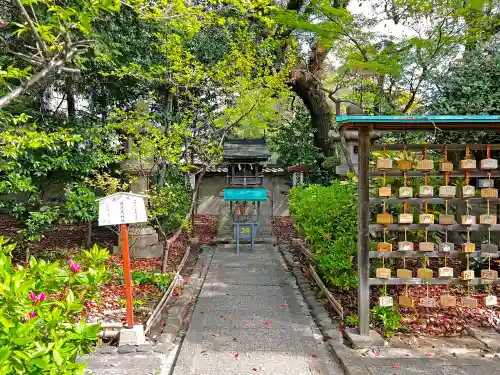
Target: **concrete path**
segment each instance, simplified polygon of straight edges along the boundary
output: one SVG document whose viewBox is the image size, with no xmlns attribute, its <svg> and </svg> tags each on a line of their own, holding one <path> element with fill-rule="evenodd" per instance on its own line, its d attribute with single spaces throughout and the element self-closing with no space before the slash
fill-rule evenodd
<svg viewBox="0 0 500 375">
<path fill-rule="evenodd" d="M 269 245 L 255 245 L 255 253 L 250 253 L 249 246 L 242 246 L 238 256 L 234 245 L 219 245 L 209 268 L 206 280 L 201 292 L 187 333 L 183 342 L 172 375 L 230 375 L 243 374 L 296 375 L 338 375 L 343 373 L 330 356 L 299 292 L 293 276 L 286 272 L 284 262 L 276 247 Z"/>
</svg>

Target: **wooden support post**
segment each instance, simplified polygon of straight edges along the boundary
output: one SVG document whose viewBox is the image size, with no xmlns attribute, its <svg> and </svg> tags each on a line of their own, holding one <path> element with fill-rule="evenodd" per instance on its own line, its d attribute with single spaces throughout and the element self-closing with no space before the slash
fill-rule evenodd
<svg viewBox="0 0 500 375">
<path fill-rule="evenodd" d="M 359 334 L 362 336 L 369 336 L 370 331 L 369 326 L 369 313 L 370 307 L 369 300 L 370 300 L 369 275 L 369 180 L 368 176 L 370 153 L 370 127 L 360 127 L 358 133 L 359 152 L 358 171 L 358 302 Z"/>
<path fill-rule="evenodd" d="M 126 312 L 127 324 L 128 328 L 134 328 L 133 307 L 133 301 L 132 303 L 133 293 L 132 288 L 131 269 L 130 258 L 128 242 L 128 235 L 127 224 L 121 224 L 121 236 L 122 252 L 124 267 L 125 294 L 126 298 Z"/>
</svg>

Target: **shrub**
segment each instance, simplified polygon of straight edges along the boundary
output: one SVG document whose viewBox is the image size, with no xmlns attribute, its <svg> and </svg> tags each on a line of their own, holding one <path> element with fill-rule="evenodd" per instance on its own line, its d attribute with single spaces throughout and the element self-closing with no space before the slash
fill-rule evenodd
<svg viewBox="0 0 500 375">
<path fill-rule="evenodd" d="M 385 337 L 392 337 L 395 331 L 401 328 L 401 324 L 402 318 L 398 311 L 398 305 L 388 307 L 376 306 L 371 310 L 371 317 L 372 323 L 376 326 L 381 328 L 382 332 Z"/>
<path fill-rule="evenodd" d="M 96 340 L 100 325 L 88 325 L 82 318 L 86 302 L 95 299 L 105 273 L 105 250 L 96 247 L 82 255 L 82 264 L 71 261 L 66 265 L 61 265 L 58 261 L 50 263 L 31 257 L 29 263 L 24 266 L 15 266 L 10 255 L 15 246 L 0 238 L 0 374 L 45 374 L 84 375 L 85 364 L 76 362 L 77 357 L 91 352 L 93 344 Z M 87 267 L 92 263 L 92 268 Z"/>
<path fill-rule="evenodd" d="M 296 229 L 304 234 L 312 246 L 313 255 L 318 264 L 317 268 L 325 281 L 344 290 L 350 290 L 357 287 L 357 275 L 353 270 L 352 256 L 356 254 L 357 244 L 357 210 L 356 183 L 334 180 L 330 186 L 311 185 L 292 189 L 290 195 L 290 210 L 295 222 Z"/>
</svg>

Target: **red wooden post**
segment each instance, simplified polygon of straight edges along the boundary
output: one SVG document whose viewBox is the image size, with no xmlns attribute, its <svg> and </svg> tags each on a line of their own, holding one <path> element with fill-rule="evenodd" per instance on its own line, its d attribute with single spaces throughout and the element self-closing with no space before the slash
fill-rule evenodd
<svg viewBox="0 0 500 375">
<path fill-rule="evenodd" d="M 126 308 L 127 324 L 128 328 L 133 328 L 134 324 L 133 311 L 133 291 L 132 286 L 130 258 L 128 242 L 128 235 L 127 224 L 121 224 L 121 238 L 124 267 L 125 294 L 126 298 Z"/>
</svg>

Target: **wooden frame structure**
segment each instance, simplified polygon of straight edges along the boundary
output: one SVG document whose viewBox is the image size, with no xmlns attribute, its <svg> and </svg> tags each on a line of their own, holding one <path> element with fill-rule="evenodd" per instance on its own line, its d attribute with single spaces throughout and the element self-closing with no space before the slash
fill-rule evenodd
<svg viewBox="0 0 500 375">
<path fill-rule="evenodd" d="M 359 335 L 367 338 L 370 334 L 369 323 L 370 301 L 370 285 L 384 285 L 424 284 L 423 279 L 418 278 L 408 279 L 391 278 L 387 279 L 370 278 L 370 258 L 382 257 L 382 253 L 376 251 L 370 252 L 369 241 L 370 231 L 380 231 L 384 229 L 384 225 L 370 225 L 370 205 L 380 204 L 382 199 L 370 199 L 370 178 L 382 177 L 383 173 L 369 170 L 370 157 L 371 151 L 384 149 L 389 150 L 445 150 L 445 145 L 404 145 L 400 144 L 392 145 L 371 145 L 370 135 L 373 131 L 392 132 L 443 131 L 500 130 L 500 116 L 337 116 L 336 120 L 339 125 L 341 131 L 349 129 L 358 131 L 358 233 L 358 303 Z M 421 230 L 425 228 L 430 231 L 446 230 L 450 231 L 485 230 L 485 225 L 478 224 L 470 226 L 456 225 L 445 226 L 441 225 L 422 225 L 418 224 L 408 225 L 391 224 L 385 227 L 390 231 Z M 419 257 L 425 256 L 429 257 L 460 256 L 460 252 L 422 252 L 394 251 L 383 255 L 388 258 Z M 443 204 L 445 199 L 435 198 L 411 198 L 406 200 L 411 204 L 420 204 L 427 200 L 430 204 Z M 427 284 L 445 284 L 450 283 L 451 279 L 424 279 Z M 482 177 L 487 175 L 487 171 L 475 170 L 470 173 L 470 177 Z M 384 174 L 388 177 L 403 177 L 403 171 L 389 171 Z M 425 176 L 423 171 L 407 171 L 406 174 L 411 177 Z M 446 145 L 449 151 L 454 150 L 464 150 L 466 145 Z M 478 145 L 470 144 L 470 150 L 485 149 L 487 145 Z M 464 172 L 456 171 L 450 173 L 450 177 L 464 176 Z M 500 225 L 491 225 L 489 229 L 493 231 L 500 231 Z M 399 203 L 404 199 L 388 198 L 388 202 Z M 500 169 L 491 173 L 491 177 L 500 177 Z M 474 279 L 472 285 L 484 283 L 482 279 Z M 472 201 L 481 202 L 487 198 L 468 198 Z M 500 145 L 491 145 L 491 150 L 500 150 Z M 480 252 L 473 252 L 469 256 L 481 256 Z M 430 172 L 429 176 L 443 174 L 436 172 Z M 461 279 L 452 279 L 452 282 L 460 283 Z M 491 254 L 492 257 L 498 257 L 498 254 Z M 496 202 L 500 199 L 489 199 Z M 456 201 L 467 199 L 457 198 Z"/>
</svg>

